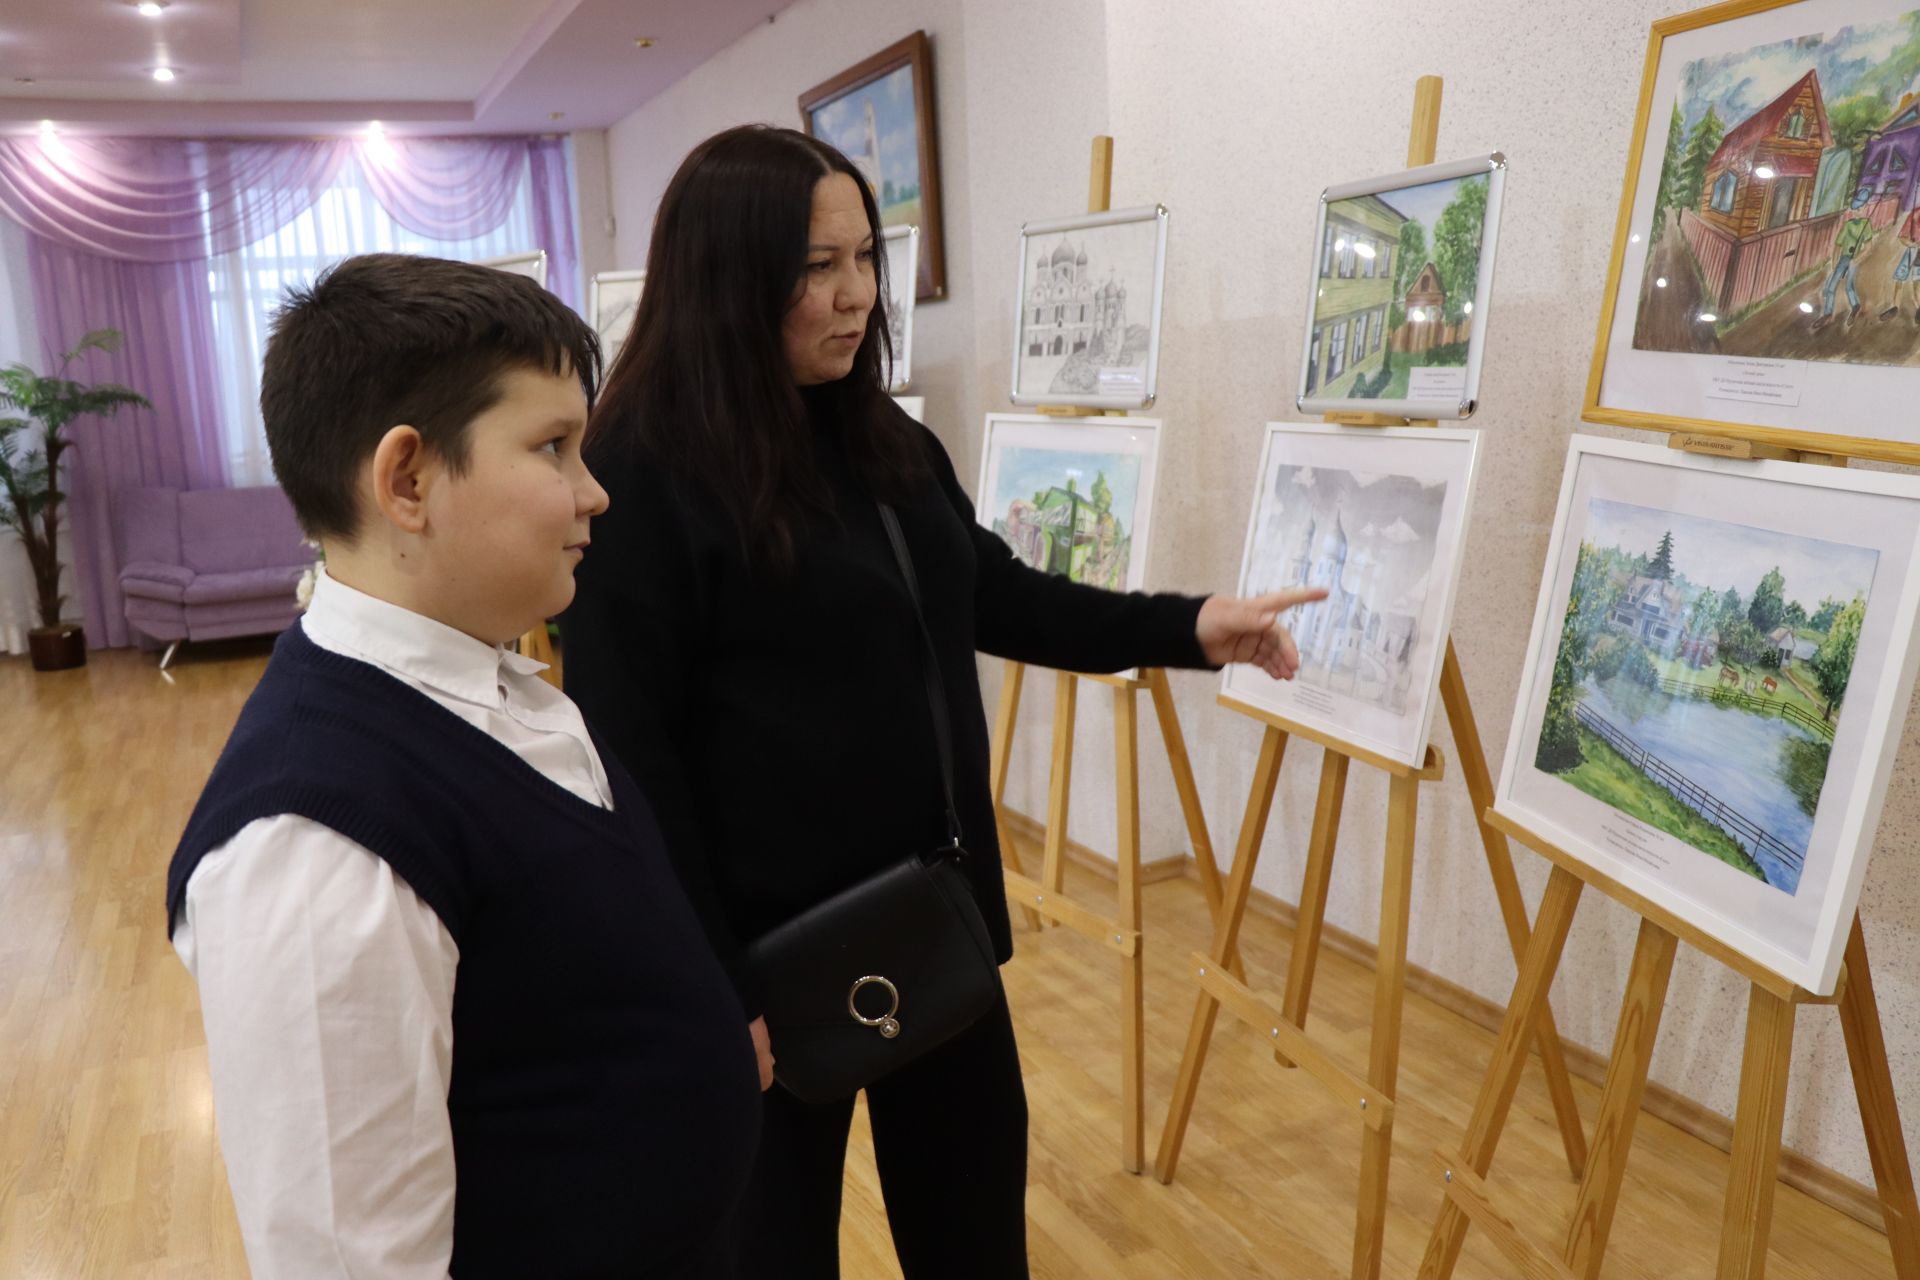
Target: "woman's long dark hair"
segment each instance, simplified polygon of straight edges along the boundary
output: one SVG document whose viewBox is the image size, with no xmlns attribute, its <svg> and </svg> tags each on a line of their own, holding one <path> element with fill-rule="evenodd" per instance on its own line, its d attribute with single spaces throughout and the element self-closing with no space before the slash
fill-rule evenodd
<svg viewBox="0 0 1920 1280">
<path fill-rule="evenodd" d="M 807 405 L 836 422 L 857 479 L 878 499 L 901 501 L 925 466 L 924 448 L 886 392 L 891 353 L 882 229 L 873 193 L 857 169 L 834 147 L 791 129 L 752 124 L 723 131 L 694 148 L 669 183 L 656 215 L 642 297 L 629 337 L 609 373 L 594 415 L 590 449 L 600 457 L 668 467 L 682 486 L 717 504 L 732 520 L 749 561 L 781 570 L 793 564 L 800 525 L 808 513 L 832 508 L 816 462 Z M 856 181 L 875 241 L 876 298 L 850 374 L 836 382 L 808 388 L 804 399 L 793 377 L 782 339 L 782 320 L 798 295 L 807 265 L 813 194 L 818 182 L 838 172 Z"/>
</svg>

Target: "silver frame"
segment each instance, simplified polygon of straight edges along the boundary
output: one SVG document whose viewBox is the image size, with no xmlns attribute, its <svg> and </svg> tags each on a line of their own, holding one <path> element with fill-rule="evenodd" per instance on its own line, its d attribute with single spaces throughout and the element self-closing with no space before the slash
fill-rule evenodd
<svg viewBox="0 0 1920 1280">
<path fill-rule="evenodd" d="M 589 282 L 587 319 L 601 342 L 604 366 L 610 368 L 619 349 L 609 350 L 606 335 L 599 331 L 600 295 L 602 283 L 639 283 L 644 287 L 647 273 L 644 269 L 607 271 L 596 273 Z M 624 334 L 619 345 L 624 346 L 625 338 Z M 632 329 L 629 321 L 629 335 Z"/>
<path fill-rule="evenodd" d="M 895 353 L 889 373 L 889 394 L 898 394 L 910 386 L 914 312 L 918 309 L 916 300 L 921 239 L 920 227 L 916 224 L 902 224 L 883 229 L 882 242 L 907 239 L 907 275 L 909 286 L 905 291 L 906 313 L 903 335 L 903 349 Z M 889 269 L 889 282 L 894 277 Z"/>
<path fill-rule="evenodd" d="M 1478 389 L 1496 255 L 1506 160 L 1502 153 L 1494 152 L 1457 161 L 1427 165 L 1389 175 L 1328 187 L 1321 194 L 1312 245 L 1312 258 L 1295 405 L 1302 414 L 1346 412 L 1371 413 L 1415 419 L 1468 419 L 1478 407 Z M 1332 202 L 1364 195 L 1374 195 L 1484 172 L 1490 176 L 1473 315 L 1468 342 L 1465 389 L 1459 402 L 1313 397 L 1306 392 L 1307 371 L 1310 365 L 1319 276 L 1328 205 Z"/>
<path fill-rule="evenodd" d="M 1010 399 L 1016 405 L 1067 404 L 1092 408 L 1134 409 L 1151 407 L 1156 399 L 1169 212 L 1164 205 L 1157 205 L 1022 224 L 1015 293 L 1015 314 Z M 1151 299 L 1149 310 L 1149 337 L 1143 398 L 1109 395 L 1023 395 L 1019 389 L 1023 357 L 1024 295 L 1030 242 L 1037 236 L 1147 220 L 1157 223 Z"/>
<path fill-rule="evenodd" d="M 532 278 L 543 287 L 547 285 L 548 259 L 545 249 L 541 249 L 482 260 L 477 264 Z"/>
</svg>

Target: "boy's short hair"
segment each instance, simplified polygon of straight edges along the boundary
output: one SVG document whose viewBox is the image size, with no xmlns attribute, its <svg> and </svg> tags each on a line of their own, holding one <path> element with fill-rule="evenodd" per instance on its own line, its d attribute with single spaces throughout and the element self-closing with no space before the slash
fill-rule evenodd
<svg viewBox="0 0 1920 1280">
<path fill-rule="evenodd" d="M 307 535 L 351 540 L 358 534 L 360 517 L 355 489 L 358 472 L 388 430 L 404 423 L 418 429 L 426 445 L 460 474 L 469 462 L 467 427 L 499 400 L 501 376 L 514 367 L 578 376 L 591 408 L 600 373 L 600 347 L 594 330 L 562 301 L 530 278 L 483 266 L 415 255 L 380 253 L 350 257 L 325 270 L 310 288 L 292 288 L 275 318 L 263 364 L 261 405 L 274 471 Z"/>
</svg>

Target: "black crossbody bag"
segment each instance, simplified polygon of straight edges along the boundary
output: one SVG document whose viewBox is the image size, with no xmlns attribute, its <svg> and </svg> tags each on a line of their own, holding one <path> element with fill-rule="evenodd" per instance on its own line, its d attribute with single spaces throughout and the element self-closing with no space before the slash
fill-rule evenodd
<svg viewBox="0 0 1920 1280">
<path fill-rule="evenodd" d="M 954 800 L 953 750 L 945 694 L 913 567 L 894 511 L 879 503 L 881 517 L 913 605 L 922 643 L 921 663 L 937 745 L 945 797 L 949 844 L 923 854 L 917 852 L 772 930 L 748 947 L 747 965 L 762 994 L 779 1083 L 801 1100 L 816 1103 L 844 1098 L 926 1053 L 977 1021 L 998 996 L 999 980 L 989 936 L 961 864 L 967 856 Z"/>
</svg>

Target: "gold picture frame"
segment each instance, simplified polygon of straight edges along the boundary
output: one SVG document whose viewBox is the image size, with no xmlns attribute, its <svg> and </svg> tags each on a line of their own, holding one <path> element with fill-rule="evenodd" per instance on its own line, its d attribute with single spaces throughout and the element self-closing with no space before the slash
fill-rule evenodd
<svg viewBox="0 0 1920 1280">
<path fill-rule="evenodd" d="M 1811 41 L 1811 48 L 1847 36 L 1860 10 L 1886 10 L 1890 21 L 1920 4 L 1903 4 L 1900 10 L 1878 0 L 1731 0 L 1654 22 L 1649 38 L 1581 417 L 1587 421 L 1673 434 L 1676 431 L 1822 454 L 1844 455 L 1920 466 L 1920 420 L 1880 407 L 1899 398 L 1909 402 L 1920 390 L 1920 338 L 1915 339 L 1911 364 L 1877 363 L 1870 359 L 1773 351 L 1719 350 L 1719 335 L 1775 305 L 1791 306 L 1807 316 L 1792 336 L 1817 332 L 1816 322 L 1832 320 L 1833 299 L 1838 282 L 1847 285 L 1852 314 L 1843 317 L 1847 333 L 1863 315 L 1852 274 L 1841 280 L 1838 245 L 1820 243 L 1810 224 L 1835 219 L 1836 229 L 1848 219 L 1857 190 L 1867 179 L 1863 155 L 1860 168 L 1842 181 L 1848 189 L 1839 210 L 1808 217 L 1820 204 L 1831 203 L 1827 153 L 1818 153 L 1816 170 L 1790 180 L 1807 183 L 1796 198 L 1808 207 L 1755 194 L 1741 211 L 1758 208 L 1765 226 L 1735 242 L 1736 250 L 1772 238 L 1790 229 L 1788 223 L 1808 223 L 1804 256 L 1792 263 L 1787 282 L 1757 300 L 1738 296 L 1733 277 L 1742 265 L 1738 259 L 1715 263 L 1724 275 L 1716 280 L 1692 256 L 1689 223 L 1700 223 L 1711 202 L 1713 212 L 1724 206 L 1714 183 L 1707 183 L 1708 193 L 1685 205 L 1674 204 L 1661 179 L 1665 172 L 1657 155 L 1649 165 L 1649 131 L 1657 107 L 1669 108 L 1664 94 L 1656 104 L 1656 90 L 1681 74 L 1685 54 L 1675 58 L 1674 68 L 1662 62 L 1670 54 L 1669 42 L 1711 28 L 1746 22 L 1740 32 L 1753 32 L 1752 43 L 1743 54 L 1721 54 L 1723 59 L 1753 55 L 1770 44 L 1790 38 Z M 1620 365 L 1684 350 L 1678 346 L 1641 345 L 1640 327 L 1651 303 L 1645 288 L 1664 236 L 1687 243 L 1691 274 L 1673 282 L 1702 291 L 1698 314 L 1683 317 L 1701 325 L 1714 325 L 1712 353 L 1690 352 L 1683 367 L 1672 362 L 1657 367 L 1683 369 L 1686 377 L 1654 371 L 1649 363 L 1633 375 L 1642 385 L 1670 376 L 1676 385 L 1720 381 L 1708 366 L 1724 353 L 1725 363 L 1762 367 L 1761 385 L 1739 395 L 1766 396 L 1764 368 L 1778 365 L 1783 383 L 1777 403 L 1761 407 L 1756 399 L 1723 398 L 1699 384 L 1674 397 L 1682 406 L 1669 413 L 1658 408 L 1625 406 L 1620 401 L 1631 397 L 1609 394 L 1606 386 L 1610 355 Z M 1722 151 L 1743 129 L 1764 135 L 1768 126 L 1748 127 L 1764 113 L 1778 109 L 1804 76 L 1762 108 L 1727 122 L 1721 144 Z M 1913 192 L 1902 196 L 1889 224 L 1874 228 L 1874 235 L 1896 244 L 1873 246 L 1882 256 L 1899 244 L 1895 232 L 1905 229 Z M 1815 119 L 1813 143 L 1833 141 L 1830 129 L 1823 139 L 1816 131 L 1829 128 L 1814 60 L 1808 61 L 1816 105 L 1806 114 Z M 1787 112 L 1798 109 L 1790 103 L 1779 111 L 1787 138 L 1810 131 Z M 1765 164 L 1749 164 L 1743 178 L 1771 179 L 1776 176 Z M 1623 285 L 1632 285 L 1634 315 L 1622 318 Z M 1801 407 L 1801 382 L 1818 388 L 1812 407 Z M 1750 270 L 1740 277 L 1740 289 L 1756 278 L 1768 287 L 1775 279 Z M 1805 20 L 1796 25 L 1772 17 L 1785 11 L 1798 10 Z M 1869 193 L 1870 212 L 1884 214 L 1883 195 Z M 1678 93 L 1671 95 L 1676 128 L 1682 123 Z M 1865 149 L 1869 140 L 1886 136 L 1891 119 L 1859 145 Z M 1725 301 L 1745 309 L 1724 319 Z M 1736 194 L 1730 187 L 1723 198 L 1730 215 Z M 1890 434 L 1868 435 L 1879 420 Z M 1644 400 L 1651 395 L 1639 384 L 1632 394 Z M 1671 157 L 1675 134 L 1670 132 L 1664 156 Z M 1851 388 L 1870 384 L 1870 392 L 1856 396 Z M 1835 262 L 1823 290 L 1820 277 Z M 1888 105 L 1906 110 L 1906 99 Z M 1698 40 L 1683 47 L 1710 47 Z M 1865 315 L 1862 329 L 1878 317 Z M 1645 255 L 1629 262 L 1630 250 Z M 1920 335 L 1920 318 L 1910 323 Z M 1757 406 L 1743 415 L 1743 403 Z M 1664 287 L 1666 275 L 1654 277 Z"/>
</svg>

